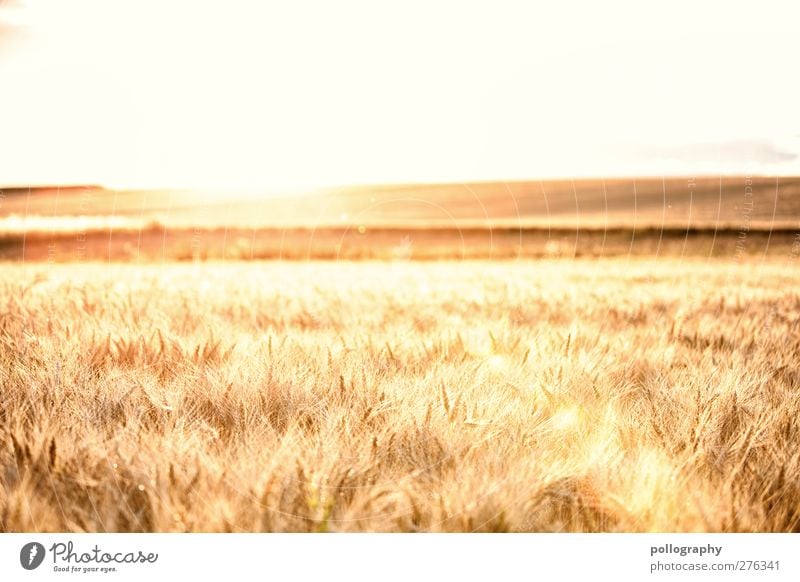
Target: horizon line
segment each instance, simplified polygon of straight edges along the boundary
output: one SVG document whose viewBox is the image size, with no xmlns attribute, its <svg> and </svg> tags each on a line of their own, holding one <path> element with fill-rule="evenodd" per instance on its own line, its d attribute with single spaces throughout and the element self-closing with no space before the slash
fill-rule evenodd
<svg viewBox="0 0 800 582">
<path fill-rule="evenodd" d="M 768 179 L 800 179 L 800 173 L 735 173 L 731 172 L 705 173 L 693 174 L 625 174 L 602 176 L 558 176 L 502 179 L 436 180 L 337 183 L 310 185 L 285 186 L 269 185 L 229 186 L 219 185 L 128 185 L 124 186 L 90 182 L 36 183 L 16 183 L 0 184 L 0 192 L 7 190 L 18 190 L 89 189 L 120 192 L 165 190 L 172 191 L 272 191 L 276 192 L 297 191 L 318 191 L 342 189 L 360 189 L 410 187 L 430 187 L 461 184 L 465 185 L 514 184 L 544 182 L 584 182 L 634 180 L 650 181 L 657 180 L 694 179 L 699 180 L 741 178 Z"/>
</svg>

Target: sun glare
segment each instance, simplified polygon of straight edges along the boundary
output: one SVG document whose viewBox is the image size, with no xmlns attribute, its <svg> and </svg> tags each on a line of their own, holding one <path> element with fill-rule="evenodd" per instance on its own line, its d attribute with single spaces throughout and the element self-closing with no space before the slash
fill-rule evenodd
<svg viewBox="0 0 800 582">
<path fill-rule="evenodd" d="M 580 420 L 580 414 L 578 408 L 573 406 L 574 407 L 565 407 L 558 410 L 551 418 L 551 424 L 554 429 L 561 431 L 566 431 L 574 429 L 578 424 Z"/>
<path fill-rule="evenodd" d="M 488 362 L 490 366 L 493 370 L 501 370 L 506 368 L 507 364 L 507 359 L 503 356 L 498 354 L 489 357 Z"/>
</svg>

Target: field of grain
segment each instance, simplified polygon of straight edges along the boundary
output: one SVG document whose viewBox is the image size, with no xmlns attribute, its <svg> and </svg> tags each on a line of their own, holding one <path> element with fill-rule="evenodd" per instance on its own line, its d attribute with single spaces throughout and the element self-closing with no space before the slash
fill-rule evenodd
<svg viewBox="0 0 800 582">
<path fill-rule="evenodd" d="M 777 258 L 621 258 L 426 262 L 402 261 L 2 264 L 0 276 L 0 531 L 800 531 L 800 281 L 792 254 Z"/>
</svg>

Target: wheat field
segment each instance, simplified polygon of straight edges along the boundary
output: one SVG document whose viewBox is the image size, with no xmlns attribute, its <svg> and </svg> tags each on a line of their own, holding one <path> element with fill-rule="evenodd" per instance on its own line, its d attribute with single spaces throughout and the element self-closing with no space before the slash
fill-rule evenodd
<svg viewBox="0 0 800 582">
<path fill-rule="evenodd" d="M 800 292 L 797 275 L 783 260 L 617 259 L 582 260 L 410 262 L 299 262 L 171 264 L 4 264 L 0 286 L 0 531 L 537 531 L 800 531 L 800 377 L 796 356 L 800 348 Z"/>
</svg>

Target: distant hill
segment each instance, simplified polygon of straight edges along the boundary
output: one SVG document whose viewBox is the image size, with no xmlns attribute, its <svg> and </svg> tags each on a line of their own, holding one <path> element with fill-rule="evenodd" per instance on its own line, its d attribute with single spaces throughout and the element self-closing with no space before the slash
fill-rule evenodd
<svg viewBox="0 0 800 582">
<path fill-rule="evenodd" d="M 267 195 L 257 192 L 166 190 L 116 191 L 90 186 L 3 189 L 0 204 L 0 232 L 12 230 L 69 230 L 72 217 L 92 217 L 76 223 L 76 229 L 96 228 L 137 229 L 157 225 L 180 228 L 321 226 L 332 227 L 384 226 L 447 227 L 525 226 L 536 227 L 670 227 L 767 228 L 774 226 L 791 229 L 800 223 L 800 177 L 784 178 L 707 177 L 699 178 L 598 179 L 363 186 Z"/>
</svg>

